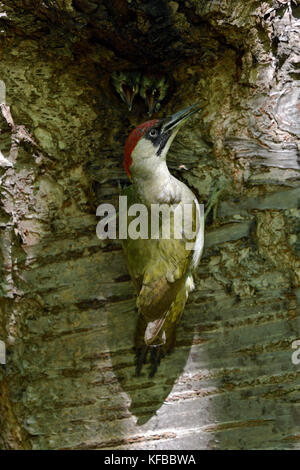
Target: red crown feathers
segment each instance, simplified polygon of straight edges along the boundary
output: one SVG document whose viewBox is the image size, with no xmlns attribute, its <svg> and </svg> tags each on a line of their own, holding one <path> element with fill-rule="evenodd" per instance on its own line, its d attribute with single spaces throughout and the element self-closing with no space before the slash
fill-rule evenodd
<svg viewBox="0 0 300 470">
<path fill-rule="evenodd" d="M 131 178 L 130 167 L 133 161 L 131 155 L 136 145 L 139 140 L 146 132 L 150 128 L 159 120 L 155 119 L 143 123 L 138 126 L 130 132 L 125 144 L 123 165 L 126 172 L 129 178 Z"/>
</svg>

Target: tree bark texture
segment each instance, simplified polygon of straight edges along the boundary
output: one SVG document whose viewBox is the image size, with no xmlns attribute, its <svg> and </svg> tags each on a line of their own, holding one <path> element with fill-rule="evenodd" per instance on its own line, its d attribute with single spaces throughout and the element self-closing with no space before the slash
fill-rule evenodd
<svg viewBox="0 0 300 470">
<path fill-rule="evenodd" d="M 300 338 L 300 123 L 300 2 L 281 0 L 191 0 L 185 1 L 141 0 L 1 0 L 0 5 L 1 62 L 0 165 L 1 188 L 0 231 L 0 338 L 7 346 L 6 365 L 0 365 L 0 448 L 10 449 L 300 449 L 300 366 L 292 363 L 292 342 Z M 196 290 L 191 295 L 178 331 L 176 350 L 163 360 L 155 377 L 149 380 L 146 368 L 140 377 L 135 376 L 132 346 L 136 321 L 135 296 L 118 241 L 100 241 L 96 236 L 96 205 L 116 200 L 119 185 L 127 182 L 121 163 L 125 140 L 132 127 L 148 119 L 143 102 L 138 98 L 131 113 L 110 85 L 111 72 L 129 69 L 167 73 L 172 84 L 158 117 L 198 102 L 203 109 L 182 128 L 169 152 L 169 164 L 173 174 L 187 183 L 205 205 L 217 183 L 225 186 L 215 219 L 207 223 L 205 252 L 196 274 Z"/>
</svg>

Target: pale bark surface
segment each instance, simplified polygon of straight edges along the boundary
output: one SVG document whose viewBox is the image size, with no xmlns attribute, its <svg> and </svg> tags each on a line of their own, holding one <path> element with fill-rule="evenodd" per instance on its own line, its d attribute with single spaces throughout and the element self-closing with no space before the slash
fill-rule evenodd
<svg viewBox="0 0 300 470">
<path fill-rule="evenodd" d="M 292 342 L 300 337 L 300 144 L 300 3 L 281 0 L 256 1 L 232 0 L 147 1 L 49 0 L 0 1 L 1 45 L 0 79 L 6 85 L 6 98 L 1 92 L 0 141 L 1 209 L 0 339 L 7 343 L 7 366 L 0 366 L 0 449 L 120 448 L 125 449 L 300 449 L 300 365 L 292 364 Z M 196 291 L 190 296 L 178 334 L 176 351 L 164 359 L 154 379 L 149 379 L 145 369 L 141 377 L 134 377 L 133 337 L 136 320 L 134 292 L 118 242 L 100 242 L 95 235 L 97 203 L 113 200 L 118 193 L 118 182 L 127 183 L 121 164 L 124 141 L 133 126 L 147 119 L 142 101 L 137 100 L 130 114 L 110 85 L 110 72 L 130 68 L 164 70 L 172 79 L 172 88 L 160 114 L 168 114 L 198 101 L 204 109 L 184 126 L 168 153 L 171 170 L 195 191 L 205 204 L 217 182 L 226 183 L 215 224 L 207 227 L 205 253 L 196 275 Z M 189 171 L 177 170 L 183 164 Z"/>
</svg>

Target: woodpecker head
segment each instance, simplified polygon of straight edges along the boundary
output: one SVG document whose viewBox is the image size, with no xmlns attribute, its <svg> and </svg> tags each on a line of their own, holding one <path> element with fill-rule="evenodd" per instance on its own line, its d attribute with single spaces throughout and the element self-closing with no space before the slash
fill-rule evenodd
<svg viewBox="0 0 300 470">
<path fill-rule="evenodd" d="M 159 74 L 154 75 L 148 74 L 143 75 L 141 82 L 140 91 L 141 97 L 145 100 L 147 107 L 147 112 L 150 117 L 153 112 L 157 112 L 160 108 L 160 102 L 165 98 L 169 85 L 167 76 Z"/>
<path fill-rule="evenodd" d="M 130 132 L 125 144 L 124 159 L 123 165 L 130 179 L 137 177 L 146 178 L 154 172 L 161 164 L 165 164 L 166 156 L 172 142 L 182 124 L 191 116 L 200 110 L 199 105 L 192 105 L 176 113 L 169 117 L 160 120 L 156 119 L 148 121 L 140 125 Z"/>
<path fill-rule="evenodd" d="M 140 72 L 136 71 L 117 71 L 111 74 L 111 79 L 113 84 L 117 92 L 120 96 L 123 101 L 127 104 L 129 111 L 131 111 L 135 95 L 138 93 L 139 89 L 140 76 L 141 76 Z"/>
</svg>

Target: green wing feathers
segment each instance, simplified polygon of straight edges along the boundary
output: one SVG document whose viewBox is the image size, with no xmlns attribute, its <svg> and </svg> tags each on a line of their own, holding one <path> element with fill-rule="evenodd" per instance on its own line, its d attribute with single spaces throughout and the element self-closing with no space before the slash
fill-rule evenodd
<svg viewBox="0 0 300 470">
<path fill-rule="evenodd" d="M 133 240 L 129 238 L 123 241 L 123 247 L 130 275 L 135 285 L 138 294 L 137 301 L 138 310 L 140 315 L 136 332 L 136 346 L 165 344 L 167 350 L 171 348 L 174 342 L 176 326 L 180 318 L 186 302 L 187 296 L 186 280 L 190 273 L 193 251 L 186 248 L 186 239 L 141 239 Z M 128 197 L 128 205 L 141 202 L 136 200 L 132 185 L 122 193 Z M 196 213 L 192 215 L 196 218 Z M 193 243 L 193 239 L 188 241 Z"/>
</svg>

